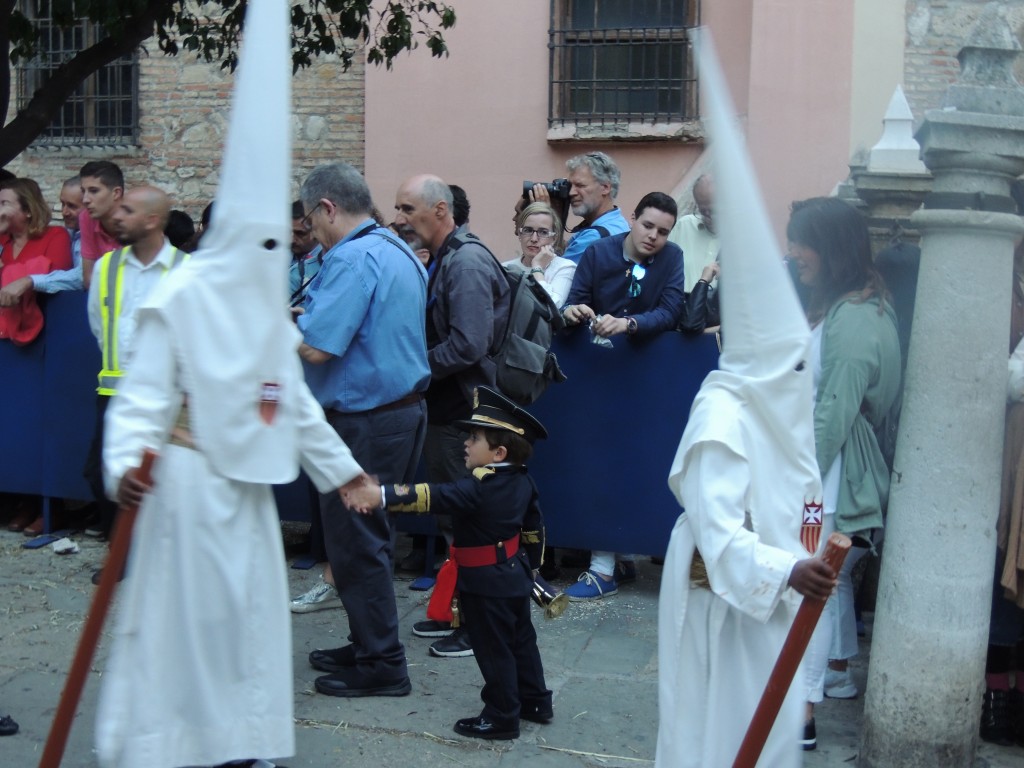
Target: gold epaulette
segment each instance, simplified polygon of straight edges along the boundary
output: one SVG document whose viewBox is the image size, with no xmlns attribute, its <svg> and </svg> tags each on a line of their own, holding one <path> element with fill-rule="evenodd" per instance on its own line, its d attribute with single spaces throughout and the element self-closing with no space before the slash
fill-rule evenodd
<svg viewBox="0 0 1024 768">
<path fill-rule="evenodd" d="M 485 466 L 481 466 L 474 469 L 472 473 L 474 478 L 480 481 L 484 480 L 487 477 L 494 474 L 495 472 L 494 468 Z"/>
<path fill-rule="evenodd" d="M 525 544 L 543 544 L 543 539 L 542 532 L 538 530 L 521 530 L 521 541 Z"/>
</svg>

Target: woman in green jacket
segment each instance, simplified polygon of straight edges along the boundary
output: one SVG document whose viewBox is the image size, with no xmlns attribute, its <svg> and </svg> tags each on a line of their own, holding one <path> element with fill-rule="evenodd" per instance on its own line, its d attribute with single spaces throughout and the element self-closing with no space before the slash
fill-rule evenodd
<svg viewBox="0 0 1024 768">
<path fill-rule="evenodd" d="M 875 435 L 894 403 L 900 388 L 901 360 L 896 318 L 882 279 L 874 266 L 866 223 L 857 211 L 838 198 L 814 198 L 794 204 L 787 232 L 790 255 L 801 283 L 808 289 L 807 312 L 812 329 L 811 361 L 816 387 L 814 410 L 816 453 L 824 489 L 821 544 L 834 529 L 851 536 L 855 542 L 842 569 L 836 594 L 829 600 L 807 655 L 808 719 L 813 715 L 813 703 L 820 702 L 823 694 L 832 698 L 853 698 L 858 694 L 848 669 L 848 660 L 858 653 L 851 570 L 869 549 L 872 532 L 881 527 L 889 489 L 889 472 Z"/>
</svg>

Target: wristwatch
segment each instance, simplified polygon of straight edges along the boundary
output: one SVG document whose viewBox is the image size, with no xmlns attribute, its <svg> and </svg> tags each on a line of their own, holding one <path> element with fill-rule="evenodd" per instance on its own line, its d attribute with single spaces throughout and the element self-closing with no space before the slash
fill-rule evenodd
<svg viewBox="0 0 1024 768">
<path fill-rule="evenodd" d="M 632 335 L 636 333 L 638 328 L 637 323 L 635 317 L 627 317 L 626 320 L 627 321 L 626 332 L 628 335 Z"/>
</svg>

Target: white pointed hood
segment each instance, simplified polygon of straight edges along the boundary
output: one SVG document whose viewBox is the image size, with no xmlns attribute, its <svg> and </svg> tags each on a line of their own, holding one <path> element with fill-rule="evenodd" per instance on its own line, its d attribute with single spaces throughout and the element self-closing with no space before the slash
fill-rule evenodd
<svg viewBox="0 0 1024 768">
<path fill-rule="evenodd" d="M 745 145 L 736 127 L 734 111 L 709 33 L 703 28 L 695 32 L 694 46 L 698 63 L 705 124 L 709 138 L 716 193 L 715 216 L 721 244 L 720 259 L 722 268 L 720 278 L 723 349 L 718 369 L 707 376 L 695 400 L 672 473 L 683 472 L 689 448 L 719 431 L 714 423 L 717 409 L 706 401 L 718 398 L 741 404 L 742 430 L 762 467 L 782 487 L 793 489 L 794 522 L 798 530 L 802 519 L 801 502 L 815 502 L 821 499 L 820 480 L 814 450 L 812 375 L 810 360 L 810 331 L 769 222 Z"/>
<path fill-rule="evenodd" d="M 301 384 L 301 367 L 296 352 L 301 339 L 287 310 L 287 269 L 289 264 L 291 160 L 291 74 L 289 13 L 287 0 L 249 0 L 232 102 L 230 121 L 210 227 L 197 252 L 154 293 L 150 306 L 166 317 L 179 341 L 192 434 L 218 472 L 235 480 L 265 483 L 287 482 L 298 474 L 297 450 L 296 391 Z"/>
</svg>

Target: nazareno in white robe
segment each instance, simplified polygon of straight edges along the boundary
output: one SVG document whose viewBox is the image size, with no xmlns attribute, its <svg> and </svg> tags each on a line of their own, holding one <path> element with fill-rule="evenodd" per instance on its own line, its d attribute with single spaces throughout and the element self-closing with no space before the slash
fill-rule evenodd
<svg viewBox="0 0 1024 768">
<path fill-rule="evenodd" d="M 292 646 L 286 571 L 277 512 L 270 485 L 235 481 L 214 472 L 199 444 L 195 450 L 165 442 L 190 384 L 171 330 L 159 312 L 148 312 L 142 320 L 133 366 L 108 410 L 104 456 L 108 490 L 113 491 L 124 472 L 138 464 L 144 447 L 155 447 L 159 454 L 154 470 L 155 487 L 139 511 L 97 712 L 96 741 L 100 764 L 106 768 L 173 768 L 260 757 L 282 757 L 294 754 Z M 297 354 L 294 367 L 284 378 L 278 417 L 296 420 L 298 439 L 294 475 L 300 462 L 322 493 L 344 484 L 362 471 L 305 386 Z"/>
<path fill-rule="evenodd" d="M 663 571 L 659 609 L 659 731 L 656 758 L 657 768 L 703 768 L 732 765 L 793 620 L 800 596 L 786 586 L 794 563 L 807 555 L 800 542 L 804 487 L 787 476 L 786 458 L 773 455 L 777 446 L 751 421 L 745 402 L 729 390 L 704 386 L 695 403 L 668 481 L 685 510 L 675 523 Z M 799 739 L 803 721 L 800 684 L 791 687 L 757 766 L 783 768 L 801 765 Z M 695 548 L 702 553 L 712 590 L 691 586 L 689 575 Z M 813 475 L 806 491 L 815 496 Z"/>
</svg>

